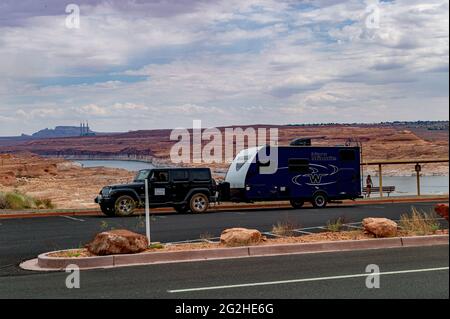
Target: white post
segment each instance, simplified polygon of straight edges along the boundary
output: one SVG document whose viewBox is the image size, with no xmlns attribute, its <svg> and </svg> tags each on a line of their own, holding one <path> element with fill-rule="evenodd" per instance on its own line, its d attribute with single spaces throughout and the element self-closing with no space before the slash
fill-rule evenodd
<svg viewBox="0 0 450 319">
<path fill-rule="evenodd" d="M 149 204 L 149 195 L 148 182 L 148 178 L 146 178 L 145 181 L 145 206 L 146 224 L 146 235 L 149 243 L 150 245 L 150 223 Z"/>
</svg>

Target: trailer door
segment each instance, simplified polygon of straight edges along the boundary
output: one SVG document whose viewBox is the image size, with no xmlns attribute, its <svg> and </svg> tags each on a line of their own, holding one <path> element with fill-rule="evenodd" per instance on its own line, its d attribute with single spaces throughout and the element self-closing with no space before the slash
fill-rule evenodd
<svg viewBox="0 0 450 319">
<path fill-rule="evenodd" d="M 338 186 L 337 190 L 339 196 L 348 196 L 350 197 L 359 195 L 359 190 L 360 186 L 359 175 L 355 169 L 351 168 L 341 168 L 339 172 Z"/>
</svg>

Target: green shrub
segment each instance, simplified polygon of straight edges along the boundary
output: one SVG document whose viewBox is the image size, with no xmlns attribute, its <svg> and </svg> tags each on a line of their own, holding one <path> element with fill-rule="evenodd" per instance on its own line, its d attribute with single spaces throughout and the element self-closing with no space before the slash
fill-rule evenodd
<svg viewBox="0 0 450 319">
<path fill-rule="evenodd" d="M 327 227 L 325 228 L 329 231 L 334 232 L 338 232 L 342 229 L 343 223 L 343 218 L 339 217 L 339 218 L 327 222 Z"/>
<path fill-rule="evenodd" d="M 299 228 L 302 228 L 294 221 L 289 220 L 285 220 L 283 221 L 278 221 L 277 224 L 272 226 L 272 228 L 271 232 L 276 235 L 284 237 L 293 236 L 295 235 L 295 230 Z"/>
<path fill-rule="evenodd" d="M 0 209 L 7 209 L 8 206 L 5 195 L 4 193 L 0 193 Z"/>
<path fill-rule="evenodd" d="M 44 208 L 45 209 L 51 209 L 55 207 L 50 198 L 43 198 L 37 199 L 17 191 L 12 191 L 14 192 L 0 193 L 0 209 L 11 209 L 15 210 L 26 209 L 32 209 L 36 208 L 40 209 Z"/>
<path fill-rule="evenodd" d="M 51 209 L 55 208 L 55 205 L 53 204 L 51 199 L 47 198 L 39 198 L 35 199 L 35 204 L 37 208 Z"/>
<path fill-rule="evenodd" d="M 154 242 L 156 243 L 151 243 L 149 246 L 150 249 L 163 249 L 164 247 L 164 245 L 158 242 Z"/>
<path fill-rule="evenodd" d="M 26 209 L 33 208 L 34 204 L 34 200 L 31 198 L 23 194 L 15 192 L 9 192 L 11 193 L 6 193 L 5 198 L 9 209 Z"/>
</svg>

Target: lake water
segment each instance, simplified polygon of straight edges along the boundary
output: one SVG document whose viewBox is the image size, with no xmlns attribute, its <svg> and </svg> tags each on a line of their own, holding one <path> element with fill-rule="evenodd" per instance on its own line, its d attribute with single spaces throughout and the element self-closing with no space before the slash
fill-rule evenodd
<svg viewBox="0 0 450 319">
<path fill-rule="evenodd" d="M 113 160 L 79 160 L 74 162 L 81 164 L 84 167 L 101 167 L 116 168 L 125 169 L 131 171 L 138 171 L 144 169 L 153 168 L 154 166 L 150 163 L 143 162 L 139 161 L 133 161 Z"/>
<path fill-rule="evenodd" d="M 396 186 L 396 191 L 390 195 L 398 196 L 407 195 L 417 195 L 416 176 L 383 176 L 383 186 Z M 430 194 L 437 195 L 444 194 L 449 194 L 449 176 L 421 176 L 420 181 L 421 195 Z M 372 176 L 373 183 L 375 189 L 379 185 L 377 176 Z"/>
<path fill-rule="evenodd" d="M 108 160 L 81 160 L 76 162 L 81 164 L 85 167 L 97 167 L 101 166 L 113 168 L 119 168 L 131 171 L 137 171 L 139 170 L 153 167 L 153 165 L 149 163 L 134 161 Z M 416 176 L 396 176 L 392 177 L 388 176 L 383 176 L 383 186 L 396 186 L 396 191 L 390 195 L 393 196 L 415 195 L 417 193 L 416 186 Z M 449 180 L 448 176 L 421 176 L 421 194 L 432 194 L 436 195 L 441 194 L 449 194 Z M 372 176 L 375 189 L 378 185 L 378 177 Z"/>
</svg>

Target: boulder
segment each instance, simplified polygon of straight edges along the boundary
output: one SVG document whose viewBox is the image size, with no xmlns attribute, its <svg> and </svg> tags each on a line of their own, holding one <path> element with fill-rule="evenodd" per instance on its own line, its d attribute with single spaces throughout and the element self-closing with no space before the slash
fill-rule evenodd
<svg viewBox="0 0 450 319">
<path fill-rule="evenodd" d="M 437 214 L 444 218 L 448 221 L 450 219 L 448 218 L 449 212 L 449 204 L 447 203 L 439 203 L 441 204 L 436 204 L 434 209 Z"/>
<path fill-rule="evenodd" d="M 9 171 L 1 173 L 0 174 L 0 184 L 4 186 L 13 186 L 16 182 L 16 177 L 14 173 L 15 172 Z"/>
<path fill-rule="evenodd" d="M 146 236 L 122 229 L 114 230 L 102 232 L 96 235 L 93 241 L 85 246 L 89 252 L 95 255 L 129 254 L 138 253 L 143 251 L 147 249 L 149 245 L 148 240 Z"/>
<path fill-rule="evenodd" d="M 254 244 L 258 243 L 264 239 L 262 235 L 259 231 L 254 229 L 238 228 L 230 228 L 232 229 L 227 229 L 223 231 L 220 237 L 220 241 L 222 245 L 229 246 L 242 246 Z"/>
<path fill-rule="evenodd" d="M 362 224 L 366 233 L 370 233 L 378 237 L 395 237 L 397 234 L 397 223 L 389 219 L 385 218 L 366 218 L 362 220 Z"/>
</svg>

